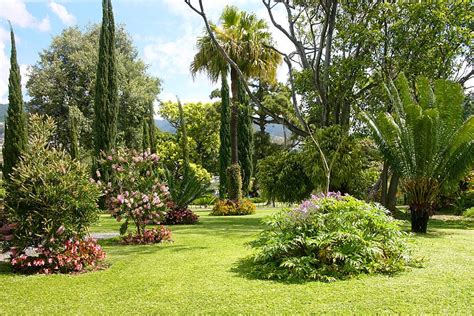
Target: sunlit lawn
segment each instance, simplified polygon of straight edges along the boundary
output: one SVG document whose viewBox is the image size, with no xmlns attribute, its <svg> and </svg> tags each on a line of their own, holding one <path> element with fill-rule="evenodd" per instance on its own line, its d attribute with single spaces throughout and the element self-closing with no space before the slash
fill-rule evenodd
<svg viewBox="0 0 474 316">
<path fill-rule="evenodd" d="M 355 279 L 330 283 L 311 282 L 298 284 L 250 279 L 241 273 L 238 267 L 239 260 L 251 252 L 243 245 L 255 236 L 261 228 L 260 219 L 274 210 L 260 208 L 256 215 L 241 217 L 209 217 L 206 210 L 197 210 L 202 219 L 200 225 L 172 227 L 174 243 L 149 246 L 122 246 L 112 241 L 101 241 L 107 252 L 110 266 L 107 270 L 78 275 L 30 276 L 12 275 L 5 264 L 1 266 L 0 279 L 0 314 L 133 314 L 206 313 L 225 314 L 250 313 L 254 314 L 271 313 L 375 313 L 450 313 L 471 314 L 474 310 L 474 222 L 452 217 L 441 217 L 430 222 L 430 232 L 425 236 L 418 236 L 413 238 L 417 256 L 426 258 L 426 267 L 407 271 L 394 276 L 365 276 Z M 99 224 L 92 228 L 93 232 L 117 232 L 118 224 L 107 215 L 103 215 Z"/>
</svg>

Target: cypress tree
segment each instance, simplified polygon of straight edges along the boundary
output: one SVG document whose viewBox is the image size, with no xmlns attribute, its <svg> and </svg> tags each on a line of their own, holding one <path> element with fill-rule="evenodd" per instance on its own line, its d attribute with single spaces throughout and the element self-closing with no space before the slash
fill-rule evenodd
<svg viewBox="0 0 474 316">
<path fill-rule="evenodd" d="M 100 158 L 102 152 L 109 153 L 115 148 L 115 144 L 117 131 L 118 103 L 118 96 L 117 75 L 115 49 L 115 29 L 111 0 L 103 0 L 103 15 L 99 43 L 99 58 L 97 68 L 94 109 L 95 109 L 94 133 L 95 153 L 96 159 Z M 105 179 L 108 179 L 108 170 L 100 170 L 104 175 Z"/>
<path fill-rule="evenodd" d="M 187 136 L 186 122 L 182 105 L 179 99 L 178 98 L 179 120 L 180 118 L 179 129 L 179 144 L 180 142 L 183 157 L 183 161 L 184 177 L 186 178 L 188 174 L 190 166 L 189 156 L 189 152 Z"/>
<path fill-rule="evenodd" d="M 80 111 L 77 107 L 73 106 L 74 107 L 69 107 L 68 119 L 69 123 L 70 143 L 70 154 L 72 159 L 77 159 L 79 156 L 79 151 L 78 130 L 78 112 Z"/>
<path fill-rule="evenodd" d="M 224 199 L 227 192 L 227 169 L 230 165 L 231 161 L 231 155 L 230 148 L 231 150 L 230 127 L 230 108 L 229 89 L 226 77 L 222 75 L 221 97 L 220 130 L 220 137 L 219 160 L 219 198 Z"/>
<path fill-rule="evenodd" d="M 149 106 L 148 128 L 150 149 L 152 153 L 156 153 L 157 148 L 156 147 L 156 141 L 155 130 L 156 128 L 154 118 L 154 107 L 153 103 L 150 103 Z"/>
<path fill-rule="evenodd" d="M 26 119 L 21 89 L 21 82 L 20 69 L 17 62 L 15 39 L 12 26 L 10 24 L 11 42 L 11 56 L 10 61 L 9 86 L 9 93 L 8 97 L 9 103 L 5 125 L 5 134 L 3 152 L 3 174 L 5 179 L 9 181 L 11 172 L 19 160 L 21 155 L 27 144 Z"/>
<path fill-rule="evenodd" d="M 242 179 L 242 188 L 244 196 L 248 194 L 250 185 L 251 178 L 253 174 L 253 128 L 250 105 L 244 89 L 239 79 L 239 84 L 238 97 L 240 105 L 238 120 L 238 152 L 239 163 L 241 167 Z"/>
</svg>

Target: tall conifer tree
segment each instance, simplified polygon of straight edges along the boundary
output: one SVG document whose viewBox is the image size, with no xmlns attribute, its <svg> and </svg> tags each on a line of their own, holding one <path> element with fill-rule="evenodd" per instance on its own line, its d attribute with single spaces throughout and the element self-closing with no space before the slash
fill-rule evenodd
<svg viewBox="0 0 474 316">
<path fill-rule="evenodd" d="M 94 133 L 95 151 L 96 158 L 99 158 L 102 152 L 108 153 L 115 148 L 115 144 L 117 131 L 118 103 L 118 96 L 117 75 L 115 49 L 115 29 L 111 0 L 103 0 L 102 4 L 103 8 L 103 15 L 99 43 L 99 57 L 96 80 L 94 109 L 95 109 Z M 107 179 L 108 170 L 101 170 L 104 174 L 105 178 Z"/>
<path fill-rule="evenodd" d="M 8 97 L 9 103 L 6 121 L 5 124 L 5 134 L 3 152 L 3 172 L 5 179 L 9 180 L 12 170 L 18 162 L 23 151 L 27 144 L 26 119 L 24 111 L 24 107 L 21 89 L 21 82 L 20 69 L 18 65 L 17 58 L 15 40 L 13 29 L 10 24 L 11 38 L 11 55 L 10 62 L 9 85 L 9 93 Z"/>
<path fill-rule="evenodd" d="M 243 86 L 239 79 L 239 84 L 238 97 L 240 105 L 238 120 L 238 153 L 239 163 L 241 167 L 242 179 L 242 192 L 244 196 L 248 194 L 251 178 L 253 174 L 253 128 L 250 105 L 249 106 L 249 101 L 245 93 Z"/>
<path fill-rule="evenodd" d="M 219 162 L 219 196 L 222 200 L 226 197 L 227 189 L 227 169 L 230 165 L 231 161 L 231 157 L 230 120 L 230 108 L 229 89 L 226 76 L 222 74 L 221 99 L 221 109 L 220 134 Z"/>
<path fill-rule="evenodd" d="M 154 117 L 154 107 L 153 103 L 150 103 L 149 106 L 148 128 L 150 149 L 152 153 L 156 153 L 157 148 L 156 147 L 156 142 L 155 129 L 156 129 Z"/>
</svg>

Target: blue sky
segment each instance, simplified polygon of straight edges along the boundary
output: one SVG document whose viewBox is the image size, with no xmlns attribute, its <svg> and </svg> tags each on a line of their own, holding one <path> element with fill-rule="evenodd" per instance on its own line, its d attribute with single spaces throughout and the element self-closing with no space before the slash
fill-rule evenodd
<svg viewBox="0 0 474 316">
<path fill-rule="evenodd" d="M 216 87 L 203 75 L 193 79 L 188 70 L 193 56 L 196 39 L 203 31 L 203 23 L 200 17 L 190 10 L 183 0 L 112 0 L 116 23 L 125 24 L 127 30 L 134 40 L 134 44 L 138 49 L 140 57 L 149 65 L 149 73 L 163 80 L 162 92 L 158 98 L 165 100 L 174 99 L 176 94 L 184 101 L 208 101 L 210 92 Z M 0 103 L 7 103 L 10 44 L 7 19 L 11 19 L 17 39 L 18 61 L 21 66 L 23 81 L 25 84 L 28 74 L 28 65 L 34 64 L 38 59 L 38 53 L 49 46 L 53 37 L 59 34 L 67 26 L 77 25 L 83 28 L 91 23 L 99 23 L 101 19 L 101 0 L 0 0 Z M 261 17 L 267 19 L 266 12 L 259 0 L 203 0 L 204 4 L 210 18 L 215 21 L 226 4 L 233 4 L 245 10 L 252 11 Z M 289 48 L 282 35 L 272 30 L 281 49 Z M 285 76 L 283 68 L 279 73 L 279 77 L 283 80 Z"/>
</svg>

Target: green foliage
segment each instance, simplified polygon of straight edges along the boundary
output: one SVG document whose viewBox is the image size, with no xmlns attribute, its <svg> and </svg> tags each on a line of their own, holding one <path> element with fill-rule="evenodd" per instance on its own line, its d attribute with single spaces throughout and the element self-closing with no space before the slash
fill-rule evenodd
<svg viewBox="0 0 474 316">
<path fill-rule="evenodd" d="M 211 213 L 208 215 L 215 216 L 225 216 L 246 215 L 255 214 L 256 207 L 250 200 L 246 199 L 242 199 L 238 202 L 227 200 L 218 200 L 214 206 Z"/>
<path fill-rule="evenodd" d="M 467 208 L 465 212 L 463 212 L 463 216 L 466 217 L 474 218 L 474 207 L 472 207 L 468 209 Z"/>
<path fill-rule="evenodd" d="M 317 137 L 321 147 L 329 162 L 334 161 L 331 174 L 330 190 L 348 193 L 359 198 L 365 198 L 369 189 L 377 180 L 381 166 L 380 158 L 373 143 L 366 139 L 362 139 L 352 135 L 347 135 L 338 124 L 330 127 L 318 129 Z M 323 188 L 326 183 L 326 179 L 322 165 L 321 157 L 313 142 L 307 141 L 305 145 L 302 157 L 305 170 L 312 180 L 313 184 L 316 188 Z"/>
<path fill-rule="evenodd" d="M 241 169 L 239 165 L 237 164 L 233 164 L 228 167 L 227 172 L 227 178 L 228 196 L 229 200 L 237 202 L 241 200 L 242 196 L 242 184 Z"/>
<path fill-rule="evenodd" d="M 242 179 L 242 185 L 243 195 L 247 197 L 250 187 L 250 182 L 253 175 L 253 153 L 254 149 L 253 138 L 253 125 L 251 109 L 248 98 L 240 80 L 239 82 L 239 90 L 238 97 L 240 105 L 238 116 L 238 153 L 239 163 L 241 167 Z"/>
<path fill-rule="evenodd" d="M 298 202 L 308 197 L 313 188 L 310 178 L 306 175 L 304 166 L 302 163 L 302 153 L 296 152 L 287 152 L 283 151 L 275 154 L 261 160 L 258 164 L 258 168 L 257 179 L 263 195 L 270 200 L 277 200 L 283 202 Z"/>
<path fill-rule="evenodd" d="M 147 120 L 148 126 L 148 136 L 145 137 L 149 140 L 149 144 L 151 152 L 152 153 L 156 153 L 157 149 L 156 138 L 156 134 L 155 132 L 157 128 L 155 125 L 154 115 L 155 113 L 154 108 L 154 104 L 151 102 L 149 102 L 148 117 L 148 122 Z"/>
<path fill-rule="evenodd" d="M 68 118 L 69 124 L 69 150 L 70 154 L 73 159 L 78 159 L 79 157 L 79 149 L 78 128 L 78 124 L 80 116 L 80 111 L 76 106 L 73 106 L 69 107 L 69 114 Z"/>
<path fill-rule="evenodd" d="M 396 87 L 392 82 L 387 89 L 394 108 L 394 114 L 383 113 L 375 117 L 363 112 L 362 117 L 367 123 L 373 134 L 374 138 L 385 158 L 393 169 L 402 179 L 402 186 L 408 196 L 412 217 L 412 231 L 426 232 L 426 226 L 429 216 L 433 214 L 434 205 L 441 191 L 451 189 L 472 167 L 474 163 L 474 117 L 470 117 L 463 123 L 462 104 L 464 97 L 461 85 L 445 80 L 436 80 L 432 86 L 426 78 L 419 78 L 416 82 L 416 90 L 412 91 L 406 77 L 402 74 L 397 78 Z"/>
<path fill-rule="evenodd" d="M 149 128 L 149 124 L 147 121 L 143 121 L 142 126 L 142 134 L 143 132 L 142 141 L 142 147 L 143 151 L 149 150 L 151 146 L 150 143 L 150 137 Z"/>
<path fill-rule="evenodd" d="M 206 194 L 201 197 L 192 201 L 192 205 L 201 206 L 208 207 L 206 206 L 213 205 L 216 201 L 216 196 L 215 196 L 212 194 Z"/>
<path fill-rule="evenodd" d="M 21 85 L 20 69 L 17 60 L 15 41 L 15 36 L 11 27 L 11 44 L 10 69 L 8 89 L 8 97 L 9 103 L 5 125 L 5 131 L 3 153 L 3 176 L 8 180 L 12 171 L 19 161 L 21 155 L 27 144 L 26 118 L 23 108 L 24 106 Z"/>
<path fill-rule="evenodd" d="M 13 245 L 21 251 L 28 247 L 44 246 L 53 248 L 58 246 L 71 237 L 84 235 L 89 225 L 98 219 L 98 209 L 97 202 L 101 193 L 100 188 L 89 179 L 90 173 L 89 167 L 76 160 L 72 159 L 68 153 L 63 150 L 52 147 L 51 140 L 55 131 L 54 120 L 35 115 L 31 115 L 29 128 L 30 134 L 28 145 L 21 160 L 12 174 L 11 181 L 7 182 L 6 210 L 8 222 L 15 224 Z"/>
<path fill-rule="evenodd" d="M 213 173 L 218 173 L 219 131 L 220 127 L 219 120 L 218 103 L 199 103 L 187 103 L 183 104 L 183 113 L 186 124 L 189 153 L 189 157 L 190 161 L 201 165 L 207 170 Z M 183 156 L 182 147 L 169 143 L 179 141 L 169 134 L 166 138 L 166 144 L 157 144 L 160 155 L 164 161 L 171 163 L 175 160 L 171 156 L 175 155 L 179 160 Z M 178 139 L 180 135 L 180 128 L 179 109 L 176 102 L 164 102 L 160 104 L 159 114 L 178 130 Z M 171 153 L 165 153 L 166 150 Z"/>
<path fill-rule="evenodd" d="M 221 98 L 220 115 L 220 126 L 219 137 L 220 141 L 219 154 L 219 196 L 222 200 L 226 197 L 227 191 L 227 169 L 231 163 L 231 155 L 230 122 L 231 118 L 230 105 L 229 88 L 225 76 L 222 76 Z"/>
<path fill-rule="evenodd" d="M 99 56 L 96 79 L 94 107 L 94 146 L 96 159 L 100 159 L 103 152 L 109 154 L 115 148 L 116 144 L 118 109 L 118 96 L 117 73 L 115 47 L 115 27 L 111 2 L 110 0 L 103 0 L 102 4 L 103 10 L 102 23 L 99 42 Z M 105 181 L 109 181 L 108 174 L 111 170 L 101 170 L 105 177 Z"/>
<path fill-rule="evenodd" d="M 87 25 L 83 31 L 80 27 L 69 27 L 53 38 L 49 46 L 39 54 L 39 61 L 31 67 L 31 74 L 27 83 L 28 94 L 31 98 L 29 102 L 29 110 L 37 113 L 46 114 L 54 118 L 58 125 L 57 136 L 60 143 L 67 148 L 69 141 L 68 108 L 75 105 L 80 111 L 80 116 L 78 120 L 78 130 L 80 146 L 88 151 L 94 148 L 93 137 L 94 104 L 97 67 L 99 55 L 100 24 Z M 117 143 L 140 151 L 142 147 L 142 121 L 149 119 L 149 110 L 160 91 L 160 81 L 147 73 L 147 66 L 139 57 L 137 48 L 133 46 L 132 39 L 123 26 L 117 25 L 115 34 L 116 60 L 116 78 L 119 91 L 118 104 L 119 105 Z"/>
<path fill-rule="evenodd" d="M 172 208 L 182 210 L 186 209 L 192 202 L 203 195 L 207 190 L 209 186 L 209 182 L 200 178 L 194 171 L 190 169 L 187 173 L 181 176 L 176 176 L 171 172 L 165 169 L 165 177 L 169 190 L 171 201 L 174 203 Z"/>
<path fill-rule="evenodd" d="M 401 271 L 410 263 L 410 253 L 406 245 L 407 234 L 400 230 L 399 223 L 387 215 L 386 210 L 378 206 L 361 201 L 349 196 L 342 196 L 334 193 L 324 197 L 318 197 L 314 196 L 309 200 L 304 201 L 299 207 L 282 211 L 272 216 L 265 221 L 266 227 L 257 240 L 251 242 L 251 246 L 258 250 L 251 258 L 251 272 L 258 277 L 263 278 L 289 280 L 308 280 L 331 281 L 348 278 L 364 273 L 368 274 L 381 273 L 388 274 Z"/>
</svg>

